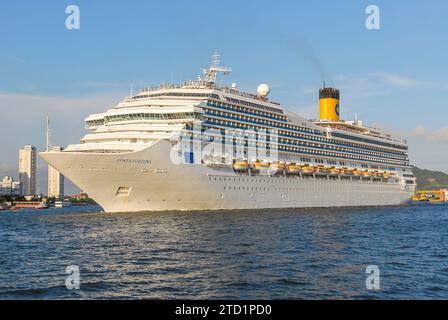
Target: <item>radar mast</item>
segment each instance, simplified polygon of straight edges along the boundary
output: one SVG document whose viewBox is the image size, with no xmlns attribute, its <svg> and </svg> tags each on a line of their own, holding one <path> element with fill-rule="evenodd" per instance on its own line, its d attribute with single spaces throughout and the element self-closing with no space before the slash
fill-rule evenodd
<svg viewBox="0 0 448 320">
<path fill-rule="evenodd" d="M 209 83 L 215 83 L 218 74 L 221 73 L 224 75 L 226 75 L 230 74 L 231 70 L 231 69 L 223 67 L 220 66 L 221 58 L 221 57 L 216 51 L 212 56 L 212 63 L 209 69 L 203 68 L 202 69 L 204 76 L 204 81 L 208 82 Z"/>
</svg>

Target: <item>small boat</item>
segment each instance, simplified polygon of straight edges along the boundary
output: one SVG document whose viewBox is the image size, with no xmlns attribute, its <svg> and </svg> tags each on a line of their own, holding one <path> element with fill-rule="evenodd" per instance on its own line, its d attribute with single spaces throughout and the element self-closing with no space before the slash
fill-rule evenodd
<svg viewBox="0 0 448 320">
<path fill-rule="evenodd" d="M 266 168 L 268 168 L 270 164 L 269 163 L 268 161 L 261 161 L 257 160 L 255 163 L 255 167 L 259 169 Z"/>
<path fill-rule="evenodd" d="M 383 178 L 386 179 L 386 180 L 391 178 L 391 173 L 387 172 L 383 173 Z"/>
<path fill-rule="evenodd" d="M 266 173 L 269 168 L 270 165 L 269 162 L 265 161 L 261 161 L 257 160 L 254 165 L 255 170 L 257 170 L 257 172 Z"/>
<path fill-rule="evenodd" d="M 354 169 L 352 172 L 353 176 L 357 177 L 361 176 L 362 172 L 362 171 L 358 169 Z"/>
<path fill-rule="evenodd" d="M 282 173 L 286 168 L 285 164 L 281 162 L 273 162 L 275 163 L 271 163 L 269 167 L 269 172 L 272 173 Z"/>
<path fill-rule="evenodd" d="M 307 165 L 305 165 L 301 167 L 301 170 L 303 174 L 313 174 L 315 170 L 313 166 Z"/>
<path fill-rule="evenodd" d="M 297 164 L 293 163 L 295 164 L 291 164 L 287 166 L 287 173 L 292 174 L 299 174 L 301 170 L 301 166 Z"/>
<path fill-rule="evenodd" d="M 341 170 L 335 167 L 331 167 L 333 168 L 330 168 L 330 174 L 333 175 L 339 175 L 341 171 Z"/>
<path fill-rule="evenodd" d="M 67 201 L 56 201 L 55 203 L 55 207 L 58 208 L 71 207 L 71 202 Z"/>
<path fill-rule="evenodd" d="M 47 203 L 42 201 L 25 201 L 23 202 L 15 202 L 14 205 L 15 208 L 19 209 L 23 208 L 24 209 L 48 209 L 49 207 Z"/>
<path fill-rule="evenodd" d="M 340 170 L 340 174 L 346 176 L 352 176 L 353 174 L 353 170 L 351 170 L 347 168 L 343 168 Z"/>
<path fill-rule="evenodd" d="M 0 211 L 4 210 L 8 210 L 12 207 L 7 203 L 0 203 Z"/>
<path fill-rule="evenodd" d="M 233 166 L 235 171 L 247 171 L 249 166 L 247 160 L 237 160 L 234 164 Z"/>
<path fill-rule="evenodd" d="M 362 172 L 362 176 L 365 177 L 371 177 L 371 172 L 367 170 L 363 171 Z"/>
<path fill-rule="evenodd" d="M 275 169 L 282 170 L 286 168 L 285 164 L 281 162 L 275 162 L 273 163 L 272 164 L 271 162 L 270 167 Z"/>
<path fill-rule="evenodd" d="M 315 172 L 317 174 L 328 174 L 330 173 L 330 169 L 326 167 L 322 166 L 318 166 L 320 167 L 316 167 Z"/>
</svg>

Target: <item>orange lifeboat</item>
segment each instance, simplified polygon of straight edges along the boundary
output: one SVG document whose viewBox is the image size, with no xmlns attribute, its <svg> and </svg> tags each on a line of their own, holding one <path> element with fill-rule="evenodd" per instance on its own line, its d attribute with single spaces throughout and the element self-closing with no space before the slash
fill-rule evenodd
<svg viewBox="0 0 448 320">
<path fill-rule="evenodd" d="M 295 163 L 291 164 L 290 163 L 287 167 L 287 172 L 290 174 L 299 174 L 301 170 L 301 166 Z"/>
</svg>

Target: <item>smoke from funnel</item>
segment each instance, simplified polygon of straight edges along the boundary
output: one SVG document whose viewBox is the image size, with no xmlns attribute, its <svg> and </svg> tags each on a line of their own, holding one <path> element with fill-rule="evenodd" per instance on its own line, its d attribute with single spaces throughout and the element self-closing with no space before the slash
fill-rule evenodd
<svg viewBox="0 0 448 320">
<path fill-rule="evenodd" d="M 273 32 L 277 33 L 277 41 L 282 42 L 287 50 L 295 56 L 299 56 L 300 60 L 304 62 L 312 68 L 319 76 L 321 83 L 327 83 L 328 85 L 329 80 L 327 71 L 317 53 L 315 49 L 306 39 L 302 39 L 286 34 L 282 32 L 277 29 Z"/>
</svg>

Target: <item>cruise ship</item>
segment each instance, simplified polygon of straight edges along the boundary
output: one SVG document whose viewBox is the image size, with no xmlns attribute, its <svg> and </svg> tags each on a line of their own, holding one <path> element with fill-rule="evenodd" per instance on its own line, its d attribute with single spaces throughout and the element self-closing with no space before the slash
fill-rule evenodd
<svg viewBox="0 0 448 320">
<path fill-rule="evenodd" d="M 270 88 L 265 84 L 258 85 L 256 93 L 242 92 L 234 83 L 228 86 L 219 83 L 216 78 L 229 75 L 231 70 L 220 65 L 220 57 L 215 53 L 210 67 L 202 69 L 202 74 L 195 79 L 178 85 L 168 84 L 143 89 L 137 94 L 131 95 L 106 112 L 88 116 L 85 121 L 88 132 L 78 143 L 70 145 L 62 151 L 44 151 L 38 155 L 90 196 L 108 212 L 162 211 L 171 210 L 210 210 L 398 205 L 408 203 L 414 192 L 416 180 L 411 170 L 406 140 L 391 135 L 379 129 L 366 126 L 360 121 L 347 121 L 340 118 L 339 89 L 324 87 L 319 90 L 320 119 L 308 120 L 288 110 L 269 98 Z"/>
</svg>

